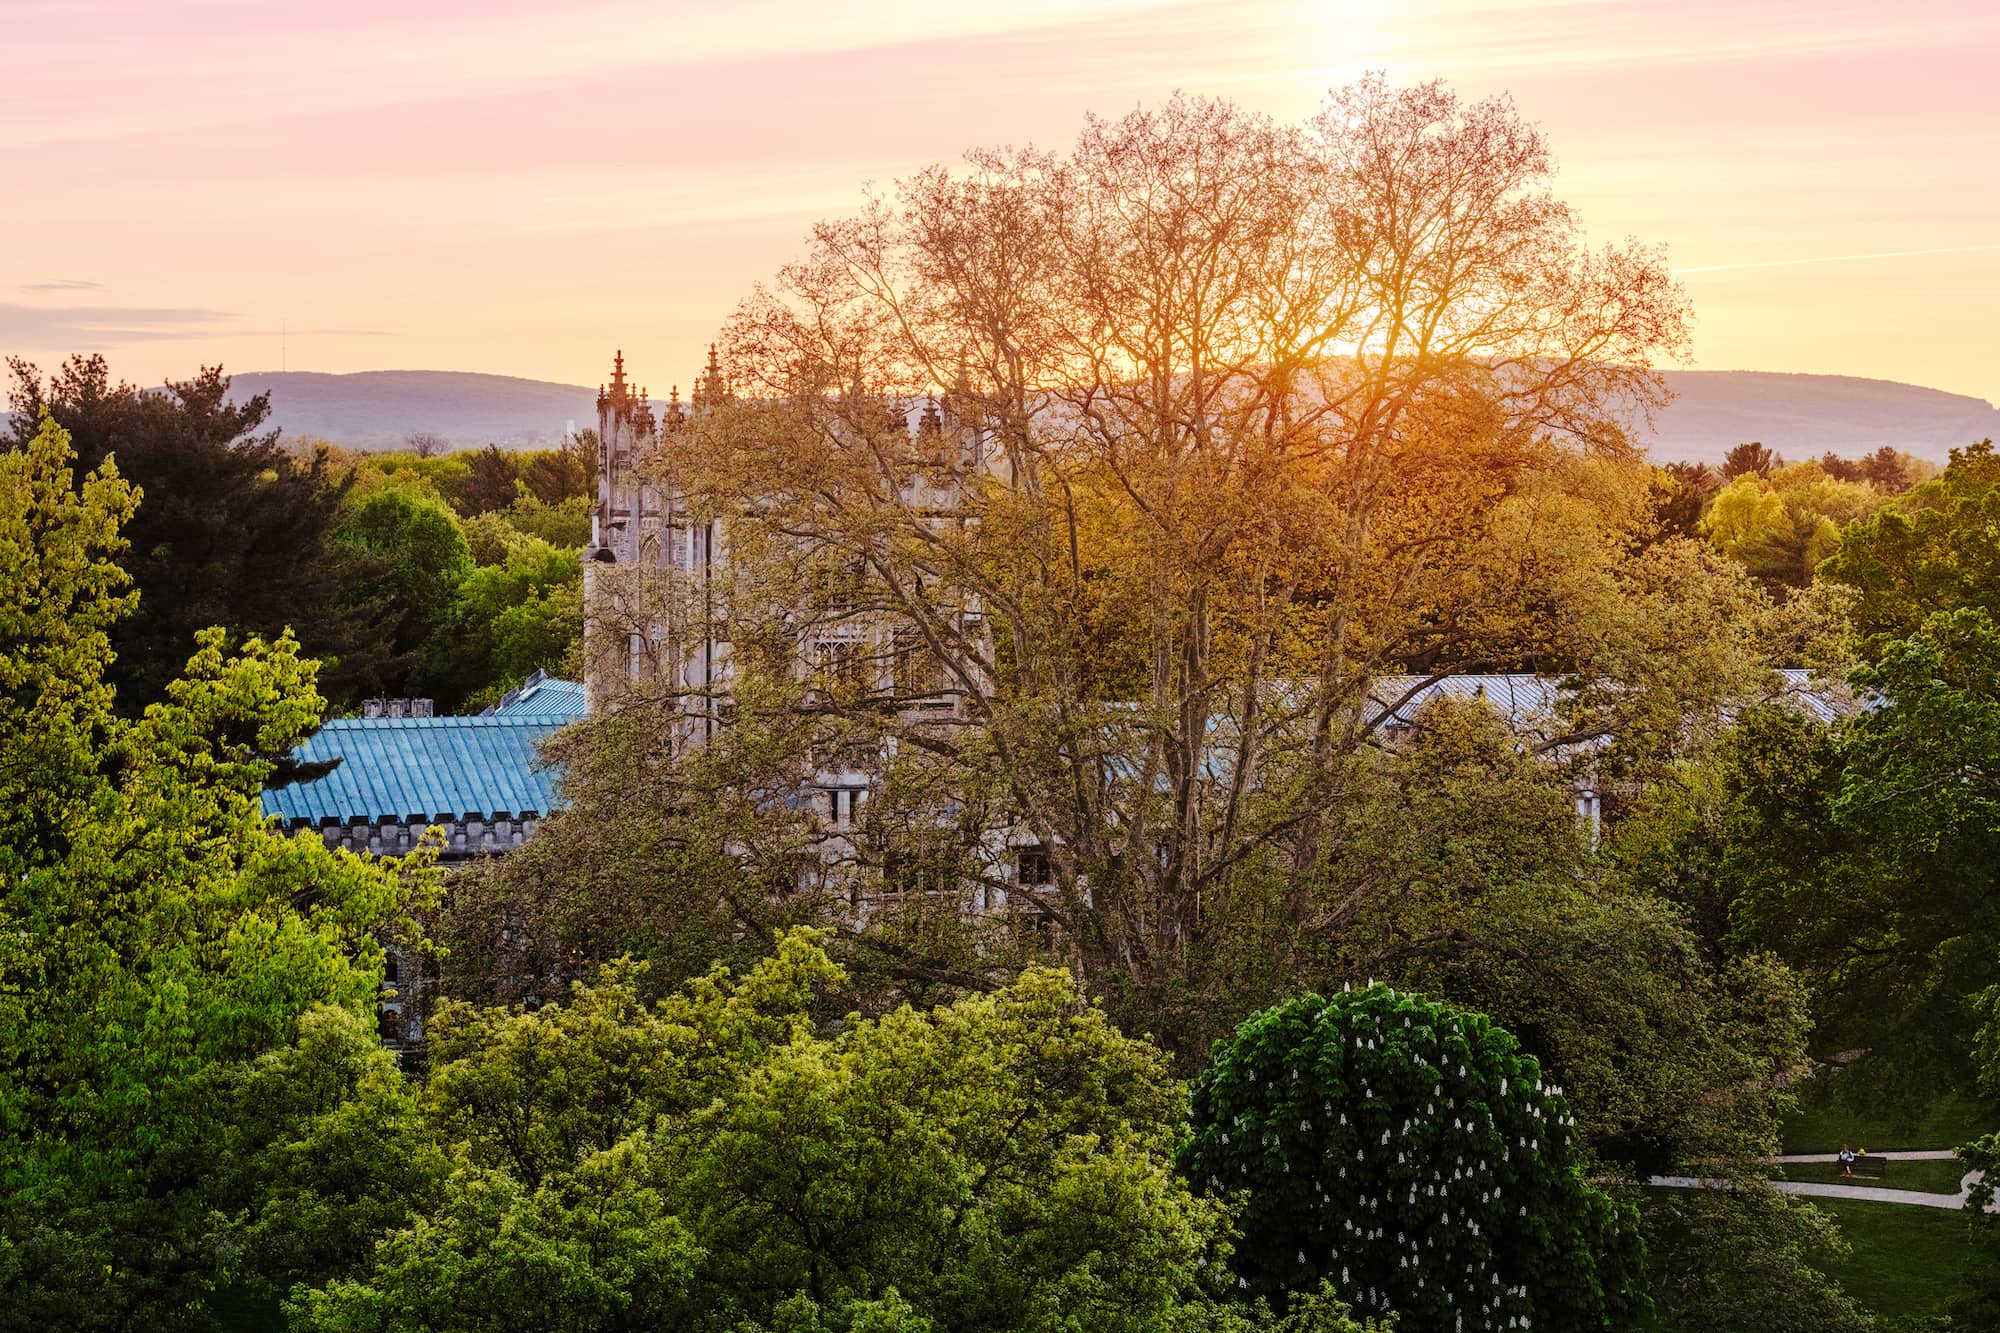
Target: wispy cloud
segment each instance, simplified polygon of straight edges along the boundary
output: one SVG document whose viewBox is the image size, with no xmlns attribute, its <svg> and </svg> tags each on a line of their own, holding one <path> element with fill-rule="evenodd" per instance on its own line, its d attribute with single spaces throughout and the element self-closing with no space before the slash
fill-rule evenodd
<svg viewBox="0 0 2000 1333">
<path fill-rule="evenodd" d="M 1549 134 L 1564 168 L 1556 187 L 1597 234 L 1668 242 L 1699 295 L 1702 362 L 1889 376 L 2000 397 L 1987 327 L 2000 247 L 1945 244 L 1995 234 L 2000 174 L 1975 168 L 2000 152 L 1988 86 L 2000 51 L 2000 8 L 1990 0 L 1743 2 L 1739 0 L 870 0 L 742 0 L 727 6 L 656 0 L 345 0 L 337 5 L 226 0 L 2 0 L 13 62 L 0 86 L 0 178 L 33 182 L 38 206 L 10 214 L 9 254 L 21 262 L 0 299 L 0 351 L 116 350 L 120 372 L 148 380 L 182 373 L 198 357 L 355 371 L 383 361 L 389 329 L 404 363 L 598 382 L 602 357 L 621 342 L 640 364 L 700 365 L 715 325 L 757 281 L 797 254 L 806 218 L 852 211 L 864 179 L 887 183 L 975 144 L 1067 145 L 1089 111 L 1110 115 L 1185 88 L 1295 120 L 1359 69 L 1384 69 L 1398 85 L 1442 76 L 1469 99 L 1507 91 Z"/>
<path fill-rule="evenodd" d="M 0 302 L 0 342 L 34 346 L 79 344 L 110 345 L 127 342 L 210 336 L 239 317 L 230 312 L 199 307 L 114 307 L 42 306 Z"/>
<path fill-rule="evenodd" d="M 390 337 L 391 331 L 356 327 L 246 327 L 237 322 L 243 317 L 235 312 L 201 307 L 42 306 L 0 302 L 0 344 L 31 347 L 101 348 L 141 342 L 250 337 Z"/>
<path fill-rule="evenodd" d="M 30 293 L 63 292 L 98 290 L 102 287 L 98 282 L 79 279 L 54 279 L 46 281 L 20 284 L 19 291 Z"/>
<path fill-rule="evenodd" d="M 324 337 L 385 338 L 399 336 L 395 330 L 351 327 L 282 327 L 234 328 L 227 330 L 232 337 Z"/>
<path fill-rule="evenodd" d="M 1996 252 L 2000 250 L 2000 242 L 1968 245 L 1910 249 L 1726 263 L 1673 268 L 1673 273 L 1680 275 L 1860 262 L 1916 257 Z"/>
</svg>

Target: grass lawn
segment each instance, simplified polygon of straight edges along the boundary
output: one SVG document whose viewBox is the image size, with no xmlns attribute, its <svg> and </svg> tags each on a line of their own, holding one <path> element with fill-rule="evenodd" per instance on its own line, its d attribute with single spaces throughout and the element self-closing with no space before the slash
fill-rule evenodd
<svg viewBox="0 0 2000 1333">
<path fill-rule="evenodd" d="M 1825 1270 L 1859 1303 L 1884 1318 L 1928 1314 L 1940 1310 L 1951 1294 L 1970 1250 L 1966 1218 L 1957 1211 L 1853 1200 L 1812 1199 L 1812 1203 L 1835 1216 L 1853 1251 L 1844 1263 L 1828 1265 Z"/>
<path fill-rule="evenodd" d="M 1835 1163 L 1786 1164 L 1778 1168 L 1779 1178 L 1792 1181 L 1870 1186 L 1909 1191 L 1957 1194 L 1964 1168 L 1960 1161 L 1893 1161 L 1888 1163 L 1885 1175 L 1880 1179 L 1858 1176 L 1850 1180 L 1843 1180 Z"/>
<path fill-rule="evenodd" d="M 2000 1115 L 1993 1107 L 1958 1092 L 1945 1092 L 1926 1100 L 1915 1100 L 1903 1110 L 1886 1110 L 1842 1095 L 1840 1071 L 1825 1071 L 1808 1080 L 1800 1090 L 1800 1110 L 1782 1126 L 1784 1153 L 1835 1153 L 1844 1142 L 1876 1151 L 1953 1148 L 1979 1135 L 2000 1128 Z M 1891 1164 L 1893 1174 L 1901 1164 Z"/>
</svg>

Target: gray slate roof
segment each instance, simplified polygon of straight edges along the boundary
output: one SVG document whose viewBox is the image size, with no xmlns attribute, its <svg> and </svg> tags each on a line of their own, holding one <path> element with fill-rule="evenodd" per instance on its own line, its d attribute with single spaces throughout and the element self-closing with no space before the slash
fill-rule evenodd
<svg viewBox="0 0 2000 1333">
<path fill-rule="evenodd" d="M 1425 685 L 1423 676 L 1391 675 L 1374 678 L 1369 693 L 1371 719 L 1380 711 L 1393 709 L 1392 721 L 1412 722 L 1432 700 L 1445 697 L 1461 703 L 1483 700 L 1518 732 L 1556 719 L 1561 698 L 1560 677 L 1525 673 L 1465 673 L 1449 675 Z"/>
<path fill-rule="evenodd" d="M 1453 674 L 1425 684 L 1425 677 L 1405 675 L 1378 676 L 1370 685 L 1370 718 L 1393 708 L 1392 722 L 1412 722 L 1429 702 L 1441 697 L 1464 703 L 1483 699 L 1516 733 L 1553 735 L 1561 730 L 1561 706 L 1564 701 L 1561 677 L 1528 673 Z M 1802 711 L 1824 723 L 1875 705 L 1871 700 L 1859 700 L 1841 682 L 1820 677 L 1803 668 L 1778 669 L 1774 690 L 1760 702 L 1776 702 Z"/>
</svg>

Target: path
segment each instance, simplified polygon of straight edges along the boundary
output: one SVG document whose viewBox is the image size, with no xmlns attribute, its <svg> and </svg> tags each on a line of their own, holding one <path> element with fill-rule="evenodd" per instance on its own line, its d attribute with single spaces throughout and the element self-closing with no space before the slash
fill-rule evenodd
<svg viewBox="0 0 2000 1333">
<path fill-rule="evenodd" d="M 1857 1199 L 1955 1210 L 1964 1207 L 1971 1172 L 1961 1183 L 1960 1192 L 1952 1195 L 1866 1186 L 1851 1186 L 1829 1183 L 1786 1181 L 1769 1182 L 1780 1192 L 1811 1197 Z M 1647 1182 L 1654 1186 L 1668 1188 L 1732 1188 L 1736 1183 L 1728 1180 L 1678 1176 L 1654 1176 Z M 1988 1211 L 2000 1213 L 2000 1199 L 1989 1205 Z"/>
<path fill-rule="evenodd" d="M 1780 1192 L 1808 1197 L 1854 1199 L 1956 1210 L 1965 1207 L 1970 1188 L 1980 1173 L 1968 1172 L 1961 1178 L 1958 1193 L 1950 1194 L 1823 1182 L 1775 1180 L 1771 1182 Z M 1648 1181 L 1652 1186 L 1668 1188 L 1732 1188 L 1736 1183 L 1727 1180 L 1682 1176 L 1654 1176 Z M 1894 1150 L 1868 1154 L 1890 1160 L 1949 1160 L 1957 1156 L 1952 1150 Z M 1770 1159 L 1782 1164 L 1834 1164 L 1836 1158 L 1830 1154 L 1793 1154 Z M 2000 1213 L 2000 1196 L 1988 1205 L 1987 1212 Z"/>
<path fill-rule="evenodd" d="M 1868 1157 L 1878 1157 L 1889 1160 L 1951 1160 L 1957 1155 L 1952 1149 L 1935 1150 L 1892 1150 L 1868 1153 Z M 1784 1155 L 1766 1160 L 1784 1164 L 1836 1163 L 1836 1155 L 1830 1153 Z"/>
</svg>

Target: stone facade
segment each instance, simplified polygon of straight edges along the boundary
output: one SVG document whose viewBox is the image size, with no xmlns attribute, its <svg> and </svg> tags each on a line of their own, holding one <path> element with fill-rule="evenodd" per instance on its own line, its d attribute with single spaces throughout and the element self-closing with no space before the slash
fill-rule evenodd
<svg viewBox="0 0 2000 1333">
<path fill-rule="evenodd" d="M 328 846 L 364 855 L 401 856 L 416 850 L 432 826 L 442 830 L 441 862 L 461 863 L 514 850 L 534 836 L 544 815 L 560 802 L 555 774 L 539 761 L 540 741 L 580 715 L 576 685 L 542 679 L 528 683 L 506 709 L 478 717 L 439 717 L 428 700 L 370 700 L 359 717 L 332 720 L 298 748 L 299 760 L 328 769 L 317 777 L 264 793 L 264 811 L 289 831 L 316 833 Z M 436 961 L 386 940 L 387 968 L 378 1013 L 383 1041 L 409 1062 L 421 1058 L 429 986 L 436 977 Z"/>
<path fill-rule="evenodd" d="M 376 819 L 357 817 L 344 822 L 324 821 L 317 828 L 328 846 L 357 853 L 386 856 L 403 856 L 416 848 L 429 828 L 436 825 L 445 833 L 445 845 L 440 854 L 441 862 L 463 861 L 480 855 L 501 854 L 522 846 L 536 831 L 542 815 L 531 810 L 518 816 L 504 811 L 487 816 L 414 815 Z"/>
<path fill-rule="evenodd" d="M 698 425 L 701 414 L 732 400 L 713 350 L 685 405 L 676 388 L 662 406 L 628 378 L 621 351 L 599 396 L 599 485 L 585 570 L 585 684 L 592 712 L 611 711 L 635 692 L 671 702 L 672 723 L 660 744 L 671 747 L 700 743 L 724 726 L 729 715 L 736 653 L 723 628 L 731 576 L 729 522 L 697 514 L 671 482 L 676 438 Z M 802 616 L 793 650 L 797 676 L 850 676 L 868 694 L 894 699 L 897 716 L 930 728 L 962 724 L 968 715 L 963 688 L 937 671 L 934 691 L 913 635 L 882 613 L 844 610 L 838 588 L 800 589 Z M 865 860 L 854 840 L 880 772 L 851 757 L 829 762 L 791 797 L 820 816 L 820 866 L 801 869 L 801 885 L 836 878 L 862 921 L 883 896 L 878 885 L 835 870 Z M 912 483 L 904 498 L 913 508 L 948 523 L 959 507 L 965 478 L 985 466 L 979 436 L 956 421 L 950 398 L 917 406 L 881 405 L 888 428 L 931 445 L 941 462 Z M 989 859 L 1010 877 L 1024 838 L 995 829 Z M 987 632 L 977 604 L 956 611 L 959 632 L 976 637 Z M 986 890 L 981 906 L 1004 904 L 1004 890 Z"/>
</svg>

